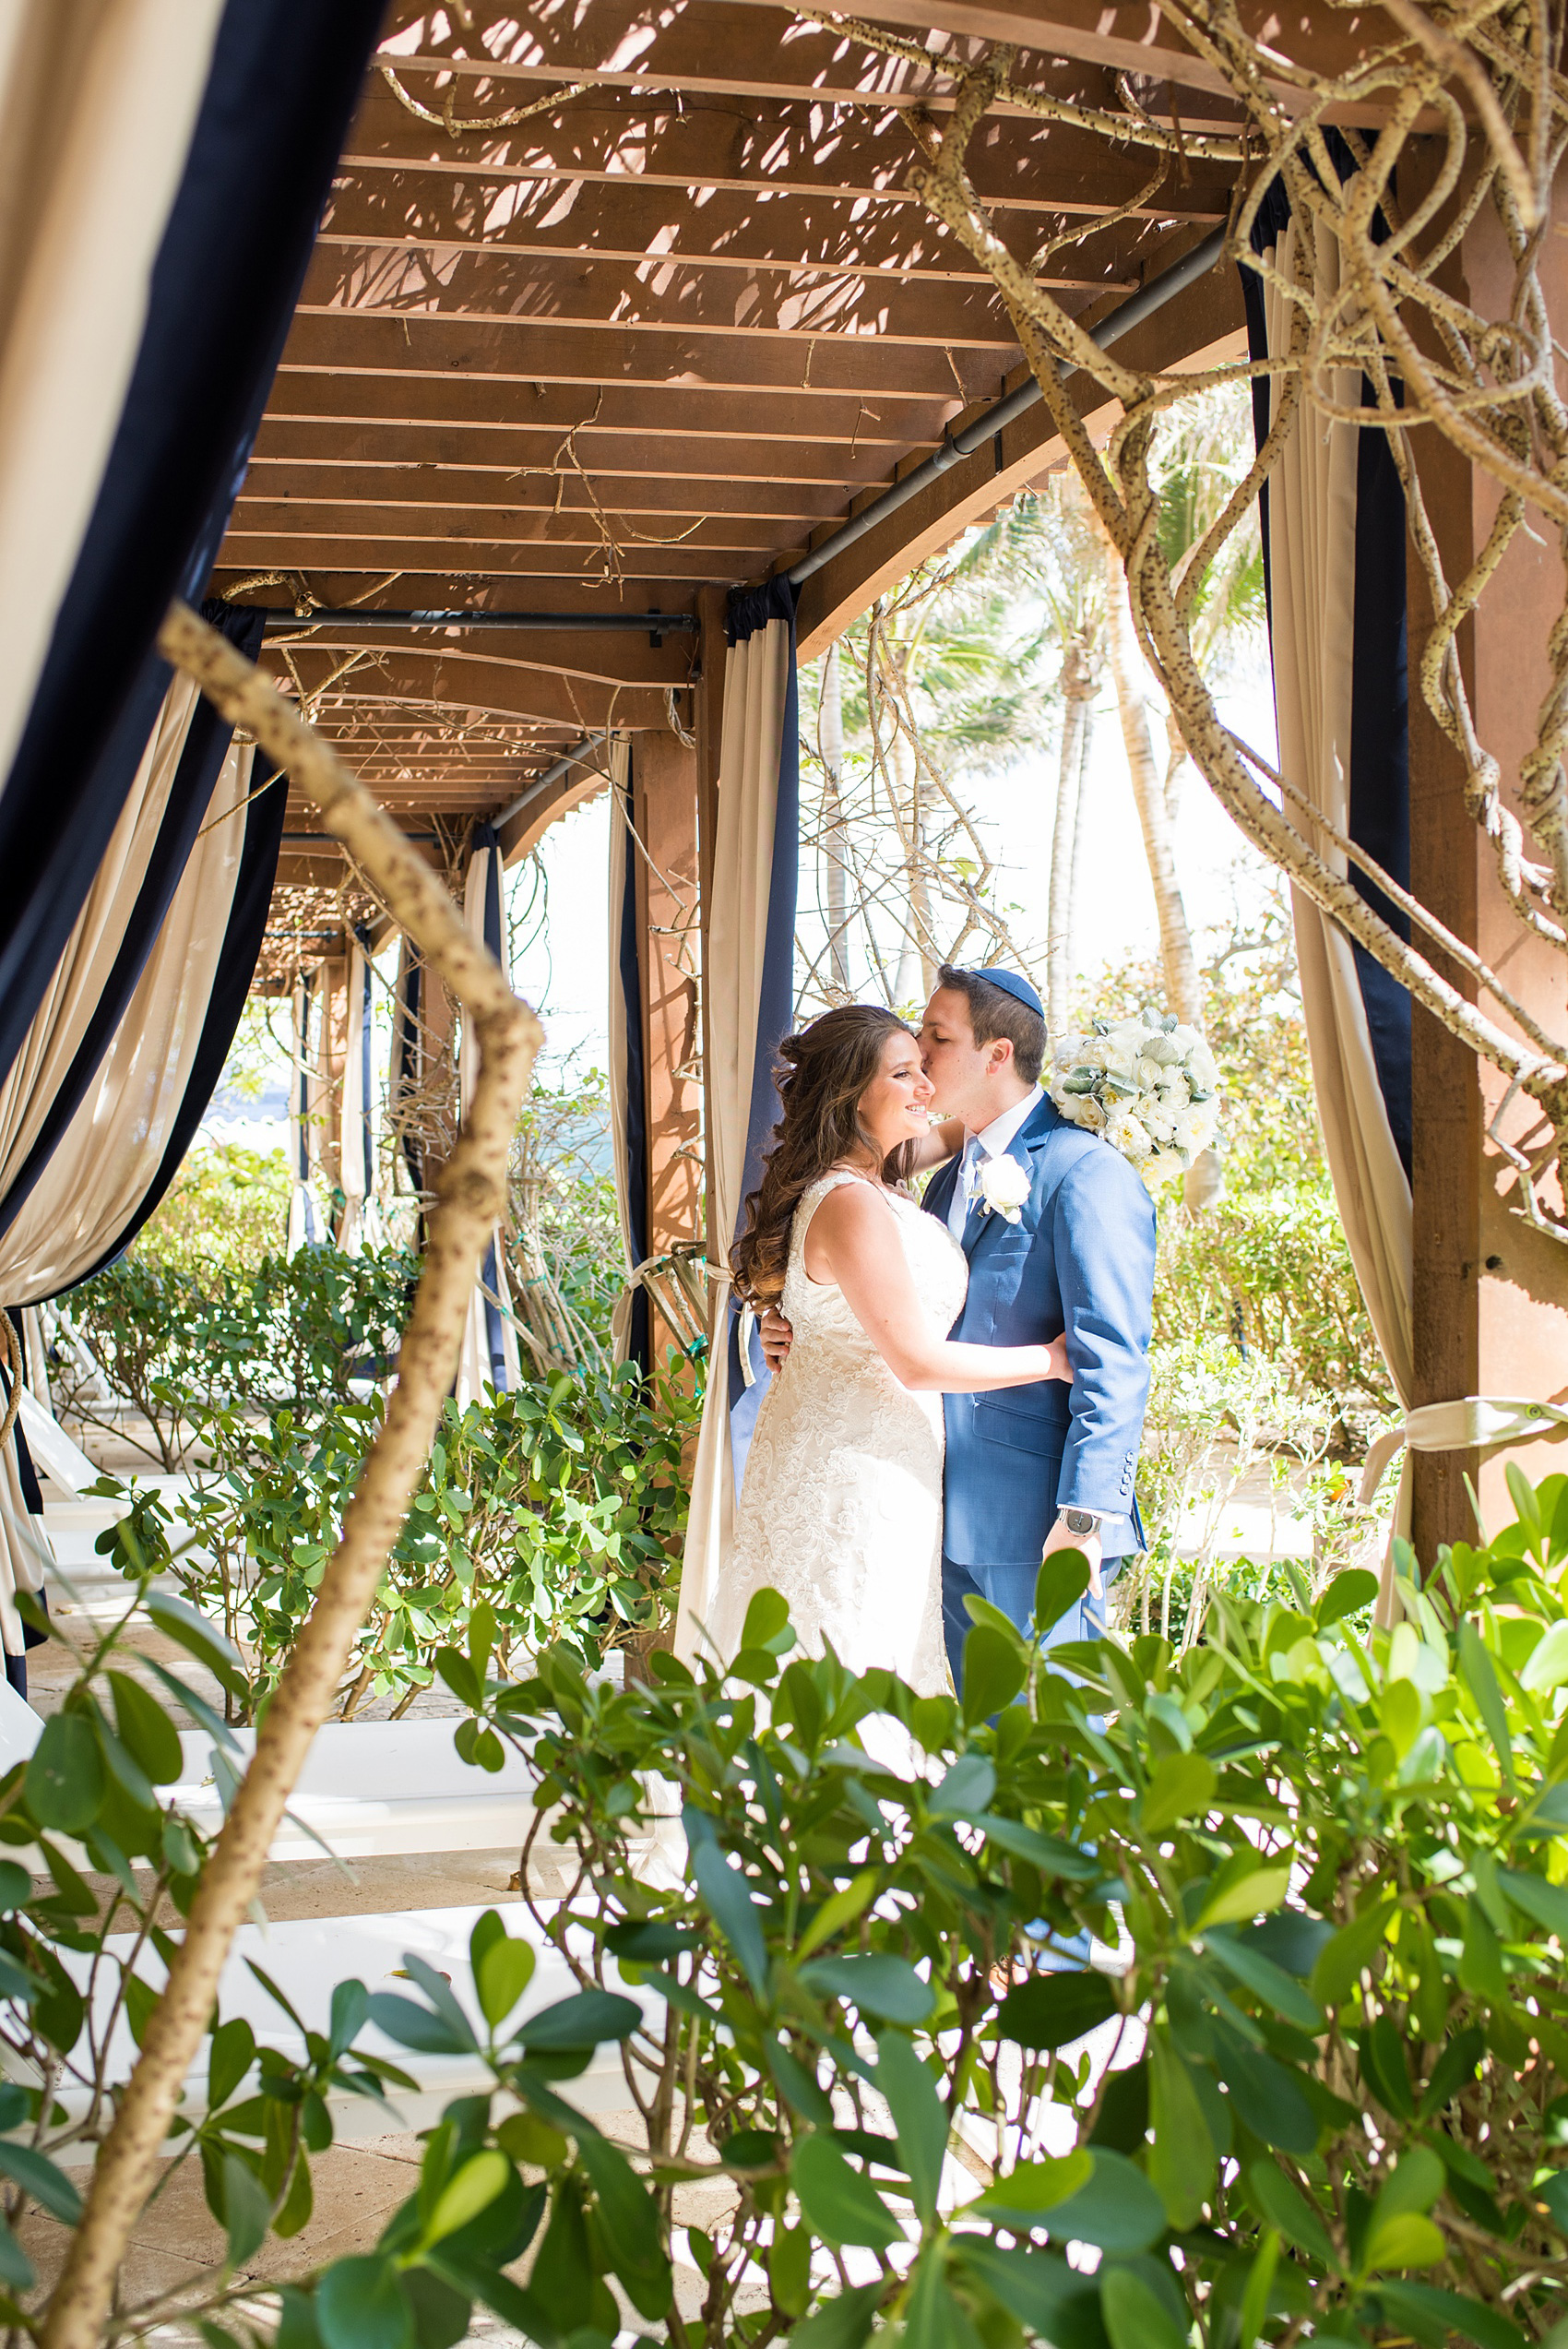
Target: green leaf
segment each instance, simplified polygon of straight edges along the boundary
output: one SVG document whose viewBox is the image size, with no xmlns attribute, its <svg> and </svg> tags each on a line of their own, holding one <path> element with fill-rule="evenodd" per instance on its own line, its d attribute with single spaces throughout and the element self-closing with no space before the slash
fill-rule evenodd
<svg viewBox="0 0 1568 2349">
<path fill-rule="evenodd" d="M 1379 2301 L 1404 2328 L 1429 2341 L 1436 2333 L 1453 2333 L 1485 2349 L 1526 2349 L 1526 2338 L 1496 2307 L 1433 2285 L 1380 2279 L 1376 2288 Z"/>
<path fill-rule="evenodd" d="M 742 1648 L 770 1649 L 771 1643 L 789 1624 L 789 1604 L 778 1591 L 771 1587 L 764 1587 L 755 1592 L 749 1602 L 739 1645 Z"/>
<path fill-rule="evenodd" d="M 1140 2275 L 1127 2268 L 1111 2267 L 1103 2271 L 1100 2280 L 1100 2302 L 1112 2349 L 1188 2349 L 1187 2334 Z"/>
<path fill-rule="evenodd" d="M 790 2349 L 860 2349 L 870 2335 L 884 2288 L 880 2282 L 847 2290 L 823 2305 L 790 2333 Z"/>
<path fill-rule="evenodd" d="M 1511 1902 L 1532 1921 L 1556 1936 L 1568 1951 L 1568 1887 L 1550 1883 L 1541 1876 L 1499 1867 L 1497 1878 Z"/>
<path fill-rule="evenodd" d="M 761 1924 L 743 1876 L 731 1866 L 719 1847 L 711 1818 L 689 1804 L 682 1813 L 689 1845 L 691 1871 L 711 1915 L 738 1960 L 755 1997 L 760 2003 L 766 1996 L 769 1966 Z"/>
<path fill-rule="evenodd" d="M 16 2183 L 48 2213 L 70 2226 L 79 2223 L 83 2207 L 77 2189 L 65 2174 L 49 2158 L 30 2147 L 0 2138 L 0 2170 Z"/>
<path fill-rule="evenodd" d="M 971 1815 L 971 1823 L 983 1830 L 989 1841 L 1008 1854 L 1032 1863 L 1046 1878 L 1057 1877 L 1078 1881 L 1098 1882 L 1103 1878 L 1103 1866 L 1095 1855 L 1082 1852 L 1059 1838 L 1038 1831 L 1019 1822 L 987 1811 Z"/>
<path fill-rule="evenodd" d="M 971 1727 L 1004 1711 L 1018 1697 L 1028 1671 L 1026 1655 L 1017 1638 L 1007 1638 L 991 1625 L 981 1624 L 968 1633 L 963 1650 L 962 1702 L 964 1721 Z"/>
<path fill-rule="evenodd" d="M 603 2236 L 611 2248 L 612 2266 L 641 2314 L 656 2322 L 668 2314 L 672 2288 L 671 2269 L 663 2250 L 658 2202 L 620 2151 L 596 2133 L 585 2133 L 578 2140 L 579 2157 L 593 2184 Z"/>
<path fill-rule="evenodd" d="M 1447 2256 L 1443 2235 L 1431 2219 L 1417 2212 L 1406 2210 L 1373 2224 L 1362 2258 L 1363 2271 L 1373 2272 L 1385 2269 L 1403 2270 L 1435 2265 Z"/>
<path fill-rule="evenodd" d="M 67 1832 L 79 1831 L 91 1822 L 101 1806 L 104 1790 L 103 1768 L 97 1735 L 91 1721 L 79 1711 L 55 1713 L 47 1720 L 26 1769 L 25 1792 L 30 1810 L 40 1826 Z"/>
<path fill-rule="evenodd" d="M 113 1695 L 116 1725 L 119 1736 L 153 1785 L 176 1783 L 184 1771 L 183 1753 L 176 1727 L 155 1698 L 130 1676 L 111 1669 L 106 1676 Z"/>
<path fill-rule="evenodd" d="M 1048 2224 L 1052 2212 L 1089 2185 L 1095 2172 L 1095 2154 L 1081 2147 L 1063 2157 L 1043 2156 L 1019 2163 L 965 2207 L 976 2214 L 1030 2224 Z"/>
<path fill-rule="evenodd" d="M 159 1629 L 210 1670 L 221 1684 L 243 1695 L 245 1685 L 245 1666 L 240 1651 L 205 1615 L 183 1599 L 170 1592 L 149 1590 L 143 1602 L 148 1614 Z"/>
<path fill-rule="evenodd" d="M 870 2181 L 855 2171 L 838 2147 L 818 2131 L 797 2140 L 791 2159 L 790 2178 L 807 2223 L 818 2236 L 837 2248 L 849 2244 L 882 2250 L 902 2238 L 902 2230 Z"/>
<path fill-rule="evenodd" d="M 986 1812 L 996 1789 L 996 1774 L 992 1763 L 982 1754 L 966 1753 L 955 1761 L 928 1799 L 932 1817 L 972 1819 Z"/>
<path fill-rule="evenodd" d="M 514 2174 L 505 2153 L 491 2148 L 477 2152 L 462 2164 L 443 2188 L 424 2231 L 423 2240 L 434 2245 L 465 2226 L 501 2194 Z"/>
<path fill-rule="evenodd" d="M 213 2033 L 208 2056 L 208 2104 L 209 2112 L 216 2112 L 227 2103 L 246 2075 L 255 2057 L 255 2040 L 250 2024 L 242 2017 L 234 2017 L 220 2024 Z"/>
<path fill-rule="evenodd" d="M 374 2254 L 336 2260 L 321 2276 L 315 2294 L 316 2322 L 326 2349 L 414 2349 L 413 2310 L 398 2271 L 390 2260 Z"/>
<path fill-rule="evenodd" d="M 810 2269 L 812 2240 L 809 2229 L 803 2226 L 787 2227 L 777 2223 L 767 2256 L 769 2284 L 773 2299 L 785 2315 L 797 2318 L 804 2315 L 810 2300 Z"/>
<path fill-rule="evenodd" d="M 1315 1609 L 1315 1624 L 1320 1632 L 1347 1616 L 1371 1605 L 1376 1598 L 1379 1586 L 1377 1576 L 1365 1569 L 1349 1569 L 1336 1576 L 1326 1587 Z"/>
<path fill-rule="evenodd" d="M 1505 1780 L 1514 1783 L 1513 1752 L 1505 1706 L 1486 1646 L 1473 1623 L 1466 1616 L 1458 1626 L 1459 1664 L 1492 1741 Z"/>
<path fill-rule="evenodd" d="M 32 2265 L 6 2223 L 0 2218 L 0 2282 L 19 2292 L 25 2292 L 32 2288 L 36 2279 Z"/>
<path fill-rule="evenodd" d="M 1172 2227 L 1186 2228 L 1198 2223 L 1216 2175 L 1216 2151 L 1190 2071 L 1165 2031 L 1154 2031 L 1149 2036 L 1151 2144 L 1146 2158 L 1148 2175 Z"/>
<path fill-rule="evenodd" d="M 1337 2274 L 1338 2267 L 1325 2226 L 1316 2208 L 1307 2201 L 1273 2162 L 1255 2161 L 1246 2174 L 1249 2197 L 1265 2222 L 1324 2271 Z"/>
<path fill-rule="evenodd" d="M 481 2009 L 488 2023 L 497 2029 L 520 2000 L 532 1979 L 537 1962 L 535 1949 L 529 1940 L 504 1935 L 485 1949 L 475 1970 L 475 1985 Z"/>
<path fill-rule="evenodd" d="M 933 2011 L 937 2000 L 930 1984 L 906 1961 L 889 1954 L 858 1953 L 813 1961 L 800 1970 L 800 1981 L 811 1990 L 851 2001 L 862 2014 L 894 2023 L 914 2024 L 925 2021 Z"/>
<path fill-rule="evenodd" d="M 1250 1867 L 1232 1876 L 1229 1869 L 1220 1871 L 1223 1882 L 1218 1878 L 1194 1927 L 1196 1933 L 1217 1925 L 1246 1923 L 1281 1905 L 1289 1891 L 1291 1870 L 1289 1862 L 1281 1866 Z"/>
<path fill-rule="evenodd" d="M 1056 2252 L 1025 2248 L 1004 2248 L 980 2236 L 961 2234 L 951 2239 L 952 2257 L 1016 2320 L 1055 2349 L 1106 2349 L 1100 2317 L 1099 2278 L 1076 2271 Z"/>
<path fill-rule="evenodd" d="M 925 2249 L 912 2272 L 904 2311 L 903 2349 L 980 2349 L 979 2336 L 947 2285 L 945 2248 L 939 2239 Z"/>
<path fill-rule="evenodd" d="M 1373 2212 L 1374 2226 L 1388 2217 L 1411 2212 L 1428 2213 L 1443 2189 L 1447 2173 L 1436 2152 L 1420 2145 L 1405 2152 L 1379 2191 Z"/>
<path fill-rule="evenodd" d="M 1273 2227 L 1265 2227 L 1249 2271 L 1241 2306 L 1237 2349 L 1254 2349 L 1262 2335 L 1280 2251 L 1280 2236 Z"/>
<path fill-rule="evenodd" d="M 397 2045 L 423 2054 L 459 2055 L 471 2052 L 471 2039 L 456 2034 L 445 2018 L 397 1993 L 374 1992 L 368 1997 L 368 2019 Z"/>
<path fill-rule="evenodd" d="M 1090 1584 L 1090 1569 L 1087 1558 L 1077 1549 L 1065 1548 L 1054 1551 L 1044 1557 L 1037 1576 L 1034 1603 L 1034 1624 L 1037 1634 L 1042 1638 L 1080 1601 Z"/>
<path fill-rule="evenodd" d="M 272 2200 L 249 2164 L 233 2152 L 227 2152 L 222 2163 L 223 2221 L 227 2236 L 226 2263 L 232 2269 L 241 2268 L 253 2258 L 265 2240 L 271 2225 Z"/>
<path fill-rule="evenodd" d="M 1430 2118 L 1441 2112 L 1465 2084 L 1472 2080 L 1485 2052 L 1485 2033 L 1479 2026 L 1469 2025 L 1447 2045 L 1434 2067 L 1422 2095 L 1420 2109 L 1421 2117 Z"/>
<path fill-rule="evenodd" d="M 1355 1916 L 1326 1943 L 1314 1963 L 1309 1984 L 1314 1997 L 1324 2010 L 1334 2010 L 1349 1997 L 1361 1973 L 1384 1945 L 1387 1928 L 1397 1904 L 1391 1901 L 1379 1903 Z"/>
<path fill-rule="evenodd" d="M 1112 2254 L 1134 2255 L 1151 2248 L 1166 2232 L 1166 2213 L 1160 2198 L 1149 2179 L 1134 2163 L 1114 2152 L 1097 2147 L 1092 2150 L 1093 2174 L 1087 2182 L 1047 2212 L 1044 2222 L 1054 2243 L 1087 2243 Z"/>
<path fill-rule="evenodd" d="M 641 2023 L 641 2008 L 630 1998 L 593 1989 L 559 2000 L 528 2019 L 517 2036 L 528 2054 L 590 2052 L 604 2042 L 624 2040 Z"/>
<path fill-rule="evenodd" d="M 1072 1973 L 1039 1973 L 1014 1987 L 1002 2002 L 996 2021 L 1003 2036 L 1033 2049 L 1051 2050 L 1081 2039 L 1119 2011 L 1115 1990 L 1106 1975 L 1088 1970 Z"/>
<path fill-rule="evenodd" d="M 948 2115 L 932 2074 L 907 2038 L 890 2032 L 880 2038 L 876 2084 L 887 2103 L 897 2133 L 900 2160 L 909 2181 L 911 2196 L 921 2220 L 929 2224 L 934 2218 L 949 2130 Z"/>
<path fill-rule="evenodd" d="M 1272 2010 L 1313 2036 L 1326 2029 L 1326 2018 L 1302 1985 L 1253 1945 L 1224 1930 L 1210 1930 L 1204 1935 L 1204 1949 L 1241 1984 Z"/>
<path fill-rule="evenodd" d="M 1313 2109 L 1293 2072 L 1264 2051 L 1252 2047 L 1237 2031 L 1228 2029 L 1221 2033 L 1217 2025 L 1216 2067 L 1230 2094 L 1233 2108 L 1253 2134 L 1269 2146 L 1303 2156 L 1315 2151 L 1320 2128 Z"/>
<path fill-rule="evenodd" d="M 874 1896 L 879 1879 L 879 1871 L 868 1868 L 856 1876 L 849 1885 L 838 1890 L 825 1900 L 797 1945 L 797 1960 L 802 1961 L 859 1917 Z M 659 1955 L 671 1954 L 661 1950 Z"/>
<path fill-rule="evenodd" d="M 1501 1944 L 1478 1898 L 1466 1902 L 1464 1933 L 1457 1976 L 1463 1987 L 1498 2006 L 1507 2003 L 1508 1990 Z"/>
<path fill-rule="evenodd" d="M 1156 1769 L 1139 1806 L 1143 1830 L 1151 1836 L 1160 1836 L 1180 1820 L 1206 1812 L 1212 1802 L 1217 1783 L 1213 1766 L 1201 1752 L 1175 1752 L 1166 1755 Z"/>
</svg>

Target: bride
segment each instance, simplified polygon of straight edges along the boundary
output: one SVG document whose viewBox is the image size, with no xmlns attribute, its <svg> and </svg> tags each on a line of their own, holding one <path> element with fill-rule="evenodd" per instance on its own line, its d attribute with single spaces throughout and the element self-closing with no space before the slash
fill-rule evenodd
<svg viewBox="0 0 1568 2349">
<path fill-rule="evenodd" d="M 980 1392 L 1068 1377 L 1064 1342 L 1003 1349 L 945 1340 L 967 1295 L 968 1266 L 962 1247 L 906 1188 L 909 1175 L 962 1146 L 962 1126 L 932 1123 L 932 1091 L 912 1031 L 880 1007 L 849 1006 L 826 1013 L 781 1045 L 781 1121 L 732 1260 L 737 1293 L 756 1309 L 778 1304 L 794 1330 L 792 1348 L 759 1413 L 738 1503 L 733 1553 L 707 1629 L 720 1657 L 734 1656 L 752 1594 L 769 1585 L 784 1595 L 803 1649 L 820 1654 L 826 1642 L 851 1670 L 889 1667 L 924 1695 L 949 1688 L 940 1616 L 944 1392 Z"/>
</svg>

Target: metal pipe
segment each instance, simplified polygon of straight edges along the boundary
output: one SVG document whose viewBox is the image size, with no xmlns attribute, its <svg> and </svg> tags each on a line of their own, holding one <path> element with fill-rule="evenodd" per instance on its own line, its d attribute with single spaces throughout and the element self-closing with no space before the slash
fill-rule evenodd
<svg viewBox="0 0 1568 2349">
<path fill-rule="evenodd" d="M 843 524 L 785 574 L 791 584 L 798 587 L 963 459 L 970 456 L 1043 398 L 1039 383 L 1032 377 L 961 432 L 947 437 L 936 451 Z M 1183 258 L 1135 293 L 1088 331 L 1099 348 L 1107 348 L 1206 273 L 1223 255 L 1228 233 L 1223 228 L 1211 233 Z"/>
<path fill-rule="evenodd" d="M 665 634 L 695 632 L 698 624 L 695 614 L 673 613 L 564 613 L 497 611 L 492 610 L 422 611 L 358 606 L 342 609 L 315 609 L 303 617 L 291 611 L 266 606 L 265 634 L 273 635 L 327 625 L 339 631 L 372 630 L 380 627 L 432 628 L 514 632 L 599 632 Z"/>
<path fill-rule="evenodd" d="M 497 815 L 487 819 L 498 832 L 546 791 L 564 779 L 575 766 L 586 764 L 589 755 L 609 741 L 608 731 L 586 738 L 560 757 L 540 776 L 534 779 L 517 799 Z"/>
</svg>

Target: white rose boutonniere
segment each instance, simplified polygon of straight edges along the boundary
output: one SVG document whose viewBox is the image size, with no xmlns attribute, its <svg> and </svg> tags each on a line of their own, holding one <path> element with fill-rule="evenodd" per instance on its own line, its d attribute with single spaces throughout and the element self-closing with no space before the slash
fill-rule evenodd
<svg viewBox="0 0 1568 2349">
<path fill-rule="evenodd" d="M 1021 1209 L 1032 1190 L 1032 1175 L 1016 1159 L 1004 1155 L 987 1161 L 980 1169 L 979 1186 L 984 1210 L 998 1212 L 1008 1223 L 1018 1223 Z"/>
</svg>

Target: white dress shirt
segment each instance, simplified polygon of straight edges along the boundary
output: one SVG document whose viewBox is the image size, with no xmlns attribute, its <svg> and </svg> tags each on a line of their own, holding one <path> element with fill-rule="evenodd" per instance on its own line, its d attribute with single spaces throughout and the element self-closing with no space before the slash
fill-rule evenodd
<svg viewBox="0 0 1568 2349">
<path fill-rule="evenodd" d="M 1020 1101 L 1011 1105 L 979 1133 L 968 1136 L 946 1220 L 949 1232 L 961 1243 L 969 1210 L 978 1193 L 980 1168 L 992 1159 L 1006 1154 L 1013 1140 L 1038 1105 L 1041 1095 L 1034 1087 Z"/>
</svg>

